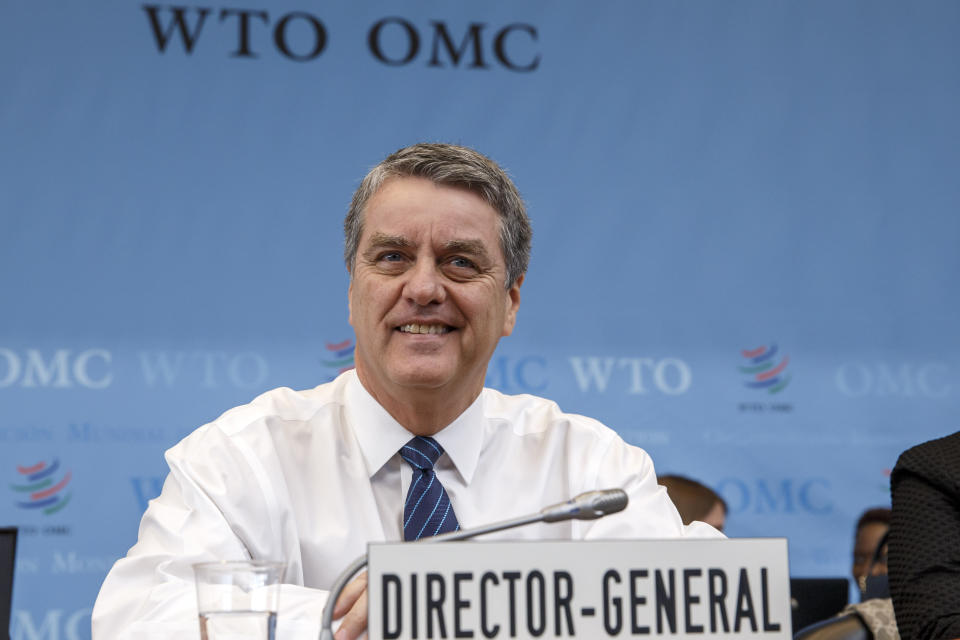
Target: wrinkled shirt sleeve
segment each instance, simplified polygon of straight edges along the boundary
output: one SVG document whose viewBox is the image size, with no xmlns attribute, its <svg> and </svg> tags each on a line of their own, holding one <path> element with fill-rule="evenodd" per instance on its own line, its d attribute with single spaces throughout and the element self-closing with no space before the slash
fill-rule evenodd
<svg viewBox="0 0 960 640">
<path fill-rule="evenodd" d="M 601 441 L 604 450 L 598 455 L 585 458 L 585 490 L 596 488 L 621 488 L 628 494 L 629 502 L 624 512 L 595 520 L 576 523 L 583 526 L 582 537 L 586 539 L 627 539 L 636 538 L 655 539 L 678 538 L 725 538 L 724 534 L 706 523 L 695 521 L 688 525 L 684 525 L 678 511 L 668 495 L 666 489 L 658 484 L 652 459 L 643 449 L 628 445 L 611 433 L 608 441 Z"/>
<path fill-rule="evenodd" d="M 180 443 L 166 454 L 170 470 L 159 497 L 151 501 L 139 527 L 138 543 L 110 571 L 97 598 L 92 617 L 92 640 L 171 638 L 182 640 L 200 637 L 197 605 L 192 565 L 199 562 L 254 559 L 288 560 L 275 523 L 270 521 L 276 509 L 272 488 L 264 483 L 264 470 L 251 465 L 250 455 L 211 425 L 205 426 L 206 432 Z M 316 638 L 319 631 L 319 620 L 328 592 L 293 584 L 282 584 L 277 632 L 284 638 Z"/>
</svg>

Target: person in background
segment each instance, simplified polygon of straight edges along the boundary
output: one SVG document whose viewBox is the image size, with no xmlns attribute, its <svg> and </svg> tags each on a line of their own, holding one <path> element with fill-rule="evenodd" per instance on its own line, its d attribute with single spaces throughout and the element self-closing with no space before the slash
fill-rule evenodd
<svg viewBox="0 0 960 640">
<path fill-rule="evenodd" d="M 889 508 L 876 507 L 867 510 L 862 513 L 856 525 L 853 555 L 852 574 L 861 594 L 861 599 L 868 599 L 867 581 L 869 576 L 887 575 L 887 560 L 886 545 L 883 541 L 889 529 L 890 524 L 891 512 Z"/>
<path fill-rule="evenodd" d="M 666 474 L 658 477 L 658 484 L 666 488 L 669 496 L 677 508 L 685 525 L 689 525 L 692 521 L 700 521 L 710 525 L 719 531 L 723 532 L 727 513 L 727 505 L 723 498 L 713 490 L 702 483 L 681 475 Z"/>
<path fill-rule="evenodd" d="M 889 544 L 889 584 L 899 630 L 903 640 L 932 640 L 960 638 L 960 431 L 951 435 L 915 446 L 901 454 L 891 475 L 892 507 Z"/>
<path fill-rule="evenodd" d="M 866 637 L 875 640 L 900 640 L 887 584 L 887 545 L 886 540 L 891 518 L 891 509 L 876 507 L 864 511 L 858 519 L 855 529 L 852 575 L 860 593 L 860 602 L 849 604 L 835 617 L 800 630 L 795 636 L 795 640 L 825 640 L 858 637 Z"/>
</svg>

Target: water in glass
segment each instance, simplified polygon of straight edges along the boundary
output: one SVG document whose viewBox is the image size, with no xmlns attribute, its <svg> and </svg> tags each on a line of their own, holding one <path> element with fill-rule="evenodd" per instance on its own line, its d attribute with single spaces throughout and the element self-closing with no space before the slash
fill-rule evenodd
<svg viewBox="0 0 960 640">
<path fill-rule="evenodd" d="M 276 612 L 260 611 L 213 611 L 200 613 L 201 640 L 275 640 Z"/>
</svg>

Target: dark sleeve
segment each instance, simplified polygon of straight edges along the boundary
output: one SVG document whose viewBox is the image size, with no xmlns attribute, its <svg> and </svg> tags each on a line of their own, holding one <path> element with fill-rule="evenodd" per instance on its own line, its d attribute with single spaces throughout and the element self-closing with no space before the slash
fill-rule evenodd
<svg viewBox="0 0 960 640">
<path fill-rule="evenodd" d="M 920 445 L 902 454 L 891 476 L 892 500 L 892 513 L 889 548 L 889 581 L 899 632 L 903 640 L 935 640 L 960 637 L 960 432 L 952 436 Z"/>
</svg>

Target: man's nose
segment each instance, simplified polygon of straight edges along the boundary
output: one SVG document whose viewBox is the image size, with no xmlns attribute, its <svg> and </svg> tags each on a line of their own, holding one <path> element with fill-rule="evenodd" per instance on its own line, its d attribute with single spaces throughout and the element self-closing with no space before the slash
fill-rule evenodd
<svg viewBox="0 0 960 640">
<path fill-rule="evenodd" d="M 404 287 L 404 296 L 419 306 L 425 306 L 430 304 L 443 302 L 446 292 L 442 275 L 439 271 L 438 266 L 431 261 L 420 260 L 407 273 L 407 280 Z"/>
</svg>

